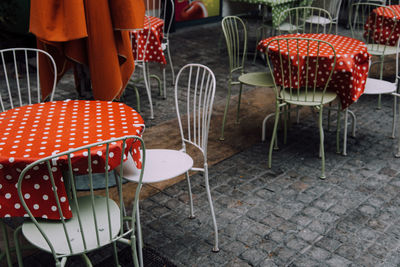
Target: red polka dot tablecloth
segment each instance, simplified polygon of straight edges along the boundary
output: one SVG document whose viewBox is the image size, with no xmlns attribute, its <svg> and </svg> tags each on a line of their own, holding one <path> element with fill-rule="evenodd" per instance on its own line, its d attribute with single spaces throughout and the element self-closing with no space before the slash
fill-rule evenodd
<svg viewBox="0 0 400 267">
<path fill-rule="evenodd" d="M 40 103 L 16 108 L 0 113 L 0 217 L 26 216 L 25 211 L 20 203 L 16 187 L 20 173 L 27 165 L 39 159 L 58 153 L 93 143 L 107 140 L 128 135 L 141 135 L 144 129 L 144 121 L 136 111 L 123 103 L 100 101 L 71 100 Z M 43 164 L 43 168 L 36 166 L 28 172 L 22 185 L 25 200 L 35 217 L 51 219 L 59 219 L 59 214 L 51 187 L 47 166 Z M 52 171 L 64 216 L 68 218 L 72 216 L 63 182 L 62 171 L 66 166 L 66 159 L 59 158 L 56 162 L 53 161 Z M 91 156 L 93 172 L 105 172 L 105 145 L 91 150 Z M 83 174 L 87 173 L 88 152 L 80 152 L 73 156 L 74 173 Z M 119 165 L 122 148 L 118 142 L 113 142 L 109 150 L 108 170 L 112 170 Z M 141 168 L 140 153 L 135 153 L 140 147 L 139 141 L 128 145 L 124 152 L 126 154 L 131 146 L 136 165 Z"/>
<path fill-rule="evenodd" d="M 151 30 L 148 45 L 147 43 L 146 53 L 144 53 L 144 48 L 149 31 L 149 22 L 146 17 L 143 29 L 134 30 L 131 32 L 134 37 L 132 40 L 132 45 L 134 53 L 134 60 L 143 60 L 143 54 L 145 54 L 144 58 L 145 62 L 157 62 L 161 64 L 166 65 L 167 64 L 164 53 L 162 49 L 163 32 L 164 22 L 162 19 L 153 16 L 149 16 L 150 20 Z"/>
<path fill-rule="evenodd" d="M 277 36 L 262 40 L 257 47 L 260 52 L 265 53 L 267 44 L 272 40 L 276 38 L 295 37 L 308 38 L 326 41 L 330 43 L 335 49 L 337 58 L 335 67 L 327 90 L 335 91 L 340 98 L 343 110 L 358 99 L 364 91 L 368 72 L 370 56 L 364 43 L 355 39 L 343 36 L 327 34 L 289 34 L 287 35 Z M 297 76 L 300 81 L 300 86 L 305 86 L 307 80 L 310 87 L 310 81 L 314 80 L 312 69 L 308 73 L 308 77 L 306 77 L 304 69 L 307 63 L 306 54 L 307 56 L 307 42 L 300 43 L 299 48 L 299 53 L 304 56 L 297 63 L 297 45 L 295 40 L 291 40 L 289 44 L 291 67 L 292 65 L 291 81 L 285 80 L 283 85 L 288 86 L 290 84 L 298 86 Z M 334 61 L 332 50 L 328 48 L 328 44 L 321 44 L 318 59 L 318 77 L 317 86 L 323 86 L 329 77 L 331 66 Z M 288 54 L 286 42 L 281 40 L 282 44 L 278 53 L 277 41 L 274 45 L 269 47 L 269 51 L 273 64 L 278 64 L 279 54 L 287 57 L 281 57 L 288 61 Z M 314 55 L 310 54 L 308 62 L 317 62 L 316 55 L 317 47 L 316 42 L 310 44 L 310 51 L 314 52 Z M 278 84 L 283 84 L 280 76 L 279 71 L 275 71 L 274 76 Z M 299 69 L 303 69 L 303 74 L 299 76 L 297 72 L 299 64 L 304 66 Z"/>
<path fill-rule="evenodd" d="M 381 7 L 374 9 L 368 18 L 366 23 L 364 27 L 365 30 L 364 37 L 372 40 L 368 40 L 370 43 L 373 39 L 373 42 L 386 45 L 395 46 L 399 38 L 400 34 L 400 25 L 399 21 L 400 15 L 400 5 L 392 5 L 388 6 L 393 10 L 383 7 Z"/>
</svg>

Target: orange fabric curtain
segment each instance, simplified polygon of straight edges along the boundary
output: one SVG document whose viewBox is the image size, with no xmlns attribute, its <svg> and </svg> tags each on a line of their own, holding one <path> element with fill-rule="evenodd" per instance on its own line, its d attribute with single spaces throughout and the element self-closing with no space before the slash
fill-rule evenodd
<svg viewBox="0 0 400 267">
<path fill-rule="evenodd" d="M 87 65 L 89 68 L 94 98 L 100 100 L 112 100 L 119 97 L 125 88 L 128 81 L 134 70 L 134 62 L 129 34 L 129 30 L 143 27 L 145 8 L 143 0 L 31 0 L 30 17 L 30 32 L 36 35 L 38 48 L 48 51 L 56 60 L 59 79 L 71 65 L 72 61 Z M 51 88 L 49 80 L 52 72 L 46 64 L 41 64 L 41 82 L 44 99 L 50 94 Z"/>
</svg>

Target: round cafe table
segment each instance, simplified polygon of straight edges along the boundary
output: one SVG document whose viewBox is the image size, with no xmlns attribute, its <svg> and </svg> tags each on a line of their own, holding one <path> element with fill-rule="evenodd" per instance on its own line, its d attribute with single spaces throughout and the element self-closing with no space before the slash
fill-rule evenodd
<svg viewBox="0 0 400 267">
<path fill-rule="evenodd" d="M 20 172 L 29 164 L 44 157 L 78 147 L 97 142 L 128 135 L 141 135 L 144 129 L 144 121 L 136 111 L 123 103 L 100 101 L 71 100 L 40 103 L 16 108 L 0 113 L 0 217 L 20 217 L 25 216 L 25 211 L 20 203 L 16 186 Z M 49 219 L 59 219 L 59 214 L 55 204 L 54 194 L 51 190 L 51 184 L 48 176 L 47 166 L 43 165 L 44 171 L 38 166 L 31 170 L 23 184 L 24 197 L 34 216 Z M 66 159 L 60 159 L 53 163 L 52 169 L 62 209 L 68 219 L 71 215 L 62 174 L 63 169 L 66 165 Z M 91 150 L 93 172 L 104 172 L 105 168 L 105 146 Z M 87 153 L 77 154 L 73 156 L 74 166 L 80 166 L 73 170 L 78 174 L 87 174 Z M 121 147 L 117 142 L 110 148 L 108 170 L 112 170 L 120 164 L 117 153 L 121 153 Z M 125 155 L 132 148 L 136 165 L 141 168 L 140 153 L 136 153 L 140 144 L 136 142 L 127 146 L 124 151 Z"/>
<path fill-rule="evenodd" d="M 157 62 L 163 65 L 167 64 L 164 53 L 162 49 L 163 31 L 164 24 L 164 20 L 153 16 L 149 16 L 149 20 L 145 19 L 144 27 L 145 28 L 131 31 L 131 34 L 133 34 L 132 43 L 134 54 L 134 60 L 143 60 L 144 55 L 144 62 Z M 144 53 L 144 47 L 150 30 L 149 41 L 146 48 L 146 53 Z"/>
<path fill-rule="evenodd" d="M 360 97 L 364 90 L 368 72 L 370 55 L 367 51 L 366 45 L 362 42 L 349 37 L 329 34 L 287 34 L 268 38 L 263 40 L 259 43 L 257 48 L 260 52 L 265 53 L 267 44 L 272 40 L 278 38 L 288 38 L 292 37 L 301 38 L 308 38 L 326 41 L 330 43 L 335 49 L 336 53 L 336 62 L 335 69 L 331 78 L 328 89 L 336 92 L 340 99 L 343 110 L 356 101 Z M 330 67 L 333 62 L 333 56 L 332 51 L 328 49 L 324 51 L 323 47 L 321 47 L 318 58 L 320 75 L 317 77 L 321 79 L 320 84 L 323 85 L 328 78 L 330 71 Z M 296 41 L 292 40 L 289 44 L 291 66 L 296 66 L 293 70 L 291 77 L 293 79 L 297 79 L 297 69 L 304 69 L 296 67 L 299 64 L 306 65 L 307 60 L 301 60 L 297 64 L 297 46 Z M 275 45 L 269 47 L 268 53 L 272 58 L 272 62 L 278 62 L 279 54 L 285 56 L 285 60 L 289 59 L 286 45 L 282 45 L 279 50 L 276 42 Z M 302 45 L 300 41 L 299 50 L 300 55 L 307 56 L 307 47 L 306 42 Z M 286 80 L 282 83 L 279 72 L 274 72 L 274 77 L 278 84 L 287 84 L 291 84 Z M 300 86 L 305 86 L 307 80 L 313 80 L 312 76 L 307 78 L 300 75 Z M 315 60 L 316 56 L 311 53 L 317 51 L 317 47 L 310 45 L 310 52 L 309 57 Z M 312 70 L 308 75 L 312 75 Z M 297 81 L 293 81 L 293 85 Z"/>
<path fill-rule="evenodd" d="M 398 20 L 400 17 L 400 5 L 389 5 L 391 6 L 386 6 L 392 9 L 390 10 L 383 7 L 379 7 L 373 10 L 369 16 L 366 23 L 364 28 L 367 36 L 367 32 L 370 31 L 374 33 L 373 40 L 377 43 L 386 45 L 395 46 L 399 38 L 400 34 L 400 24 Z"/>
</svg>

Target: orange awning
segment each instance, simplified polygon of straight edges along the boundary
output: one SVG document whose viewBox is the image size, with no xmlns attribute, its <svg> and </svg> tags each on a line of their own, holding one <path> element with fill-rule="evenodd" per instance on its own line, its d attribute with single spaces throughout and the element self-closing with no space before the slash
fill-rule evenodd
<svg viewBox="0 0 400 267">
<path fill-rule="evenodd" d="M 38 48 L 48 51 L 56 60 L 59 79 L 71 65 L 73 61 L 87 65 L 89 68 L 94 98 L 100 100 L 112 100 L 119 97 L 125 88 L 134 68 L 134 62 L 129 34 L 129 30 L 143 27 L 145 8 L 143 0 L 31 0 L 30 17 L 30 32 L 36 35 Z M 53 72 L 45 64 L 41 64 L 41 84 L 44 98 L 48 96 L 51 90 L 50 81 L 47 74 Z"/>
</svg>

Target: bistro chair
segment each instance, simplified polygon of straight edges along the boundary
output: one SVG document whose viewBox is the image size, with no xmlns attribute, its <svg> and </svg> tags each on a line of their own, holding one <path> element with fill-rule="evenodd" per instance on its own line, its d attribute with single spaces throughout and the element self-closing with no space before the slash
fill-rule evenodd
<svg viewBox="0 0 400 267">
<path fill-rule="evenodd" d="M 40 159 L 30 164 L 23 169 L 18 179 L 18 193 L 21 203 L 27 214 L 28 218 L 15 232 L 15 240 L 19 266 L 22 266 L 22 256 L 19 250 L 18 234 L 22 232 L 23 236 L 32 244 L 39 249 L 51 253 L 54 258 L 56 266 L 65 266 L 68 257 L 79 254 L 87 265 L 91 266 L 90 260 L 86 253 L 112 244 L 116 266 L 119 267 L 116 242 L 121 242 L 131 246 L 134 265 L 138 266 L 134 228 L 136 221 L 135 215 L 142 181 L 146 157 L 145 148 L 142 139 L 136 136 L 126 136 L 84 146 Z M 122 163 L 127 156 L 122 149 L 134 142 L 140 142 L 142 157 L 142 167 L 138 174 L 138 186 L 136 190 L 131 216 L 127 217 L 124 213 L 122 179 L 116 179 L 116 188 L 117 194 L 112 193 L 112 189 L 108 187 L 109 172 L 103 169 L 106 182 L 105 195 L 96 194 L 93 188 L 93 175 L 95 167 L 92 157 L 105 149 L 105 167 L 110 162 L 112 157 Z M 24 183 L 41 165 L 44 173 L 50 180 L 52 185 L 47 191 L 53 192 L 56 202 L 54 206 L 60 214 L 60 220 L 50 220 L 34 217 L 30 208 L 27 204 L 29 199 L 24 192 Z M 53 170 L 61 160 L 64 164 L 63 175 L 67 191 L 68 199 L 73 217 L 67 220 L 60 203 L 66 200 L 58 197 Z M 86 195 L 78 194 L 75 181 L 76 170 L 87 168 L 90 189 Z M 82 167 L 82 161 L 76 161 L 74 156 L 82 153 L 87 155 L 86 165 Z M 124 227 L 124 222 L 129 222 L 130 229 Z M 111 150 L 114 146 L 119 146 L 119 150 L 114 149 L 112 154 Z M 123 169 L 121 164 L 119 172 L 123 175 Z M 130 148 L 128 154 L 132 153 Z"/>
<path fill-rule="evenodd" d="M 53 99 L 57 78 L 57 68 L 54 60 L 50 54 L 42 50 L 31 48 L 10 48 L 6 49 L 0 50 L 0 60 L 1 64 L 0 69 L 0 104 L 2 112 L 13 108 L 36 103 L 39 103 L 45 100 L 52 101 Z M 45 85 L 52 89 L 50 93 L 44 100 L 42 94 L 42 86 L 40 82 L 40 76 L 39 65 L 46 64 L 47 66 L 52 72 L 51 74 L 54 78 L 51 83 L 52 84 Z"/>
<path fill-rule="evenodd" d="M 322 125 L 323 107 L 336 99 L 337 95 L 335 92 L 327 91 L 328 85 L 334 71 L 336 63 L 336 54 L 335 50 L 331 44 L 325 41 L 306 38 L 278 38 L 270 41 L 267 45 L 267 64 L 272 74 L 273 72 L 274 90 L 276 99 L 274 128 L 269 148 L 268 165 L 270 169 L 272 165 L 272 151 L 276 138 L 280 112 L 284 109 L 284 142 L 286 142 L 286 131 L 287 111 L 289 105 L 306 106 L 311 107 L 318 111 L 319 115 L 318 122 L 320 138 L 320 143 L 319 154 L 321 158 L 321 179 L 326 179 L 325 170 L 324 133 Z M 327 54 L 334 54 L 332 65 L 329 72 L 323 71 L 323 60 L 318 60 L 322 49 Z M 304 70 L 301 64 L 295 64 L 291 60 L 306 60 Z M 279 51 L 289 51 L 290 54 L 286 56 L 282 55 Z M 305 52 L 300 52 L 301 47 L 305 48 Z M 339 131 L 337 131 L 337 141 L 339 137 Z M 272 48 L 279 52 L 273 52 Z M 325 75 L 329 74 L 327 80 Z M 288 56 L 293 58 L 289 60 Z"/>
<path fill-rule="evenodd" d="M 160 182 L 168 180 L 185 173 L 188 184 L 190 203 L 190 213 L 189 218 L 194 218 L 193 203 L 189 171 L 199 171 L 203 173 L 204 177 L 207 196 L 214 228 L 214 241 L 213 252 L 219 251 L 218 242 L 218 229 L 213 206 L 208 177 L 207 150 L 208 136 L 215 91 L 216 81 L 213 73 L 208 67 L 198 64 L 187 64 L 178 72 L 175 85 L 175 104 L 182 143 L 182 147 L 180 150 L 160 149 L 148 149 L 146 158 L 147 166 L 143 176 L 143 184 Z M 123 166 L 123 173 L 119 172 L 122 177 L 130 181 L 135 182 L 139 182 L 139 172 L 130 156 Z M 197 151 L 202 153 L 203 163 L 203 168 L 193 167 L 194 162 L 191 156 L 187 152 L 187 146 L 193 147 Z M 138 227 L 138 239 L 141 240 L 141 232 Z M 137 215 L 139 222 L 139 211 Z M 180 100 L 185 98 L 185 102 Z"/>
<path fill-rule="evenodd" d="M 378 61 L 373 62 L 372 64 L 380 63 L 379 78 L 381 81 L 383 77 L 383 68 L 386 55 L 394 55 L 397 53 L 397 49 L 396 45 L 391 43 L 394 36 L 394 30 L 397 24 L 397 19 L 394 10 L 390 7 L 379 4 L 368 2 L 364 3 L 360 2 L 353 4 L 350 10 L 349 16 L 351 32 L 353 38 L 360 40 L 366 43 L 368 51 L 371 55 L 379 58 Z M 380 23 L 379 18 L 381 16 L 373 16 L 373 10 L 378 8 L 381 9 L 383 14 L 389 16 L 393 17 L 392 23 L 393 27 L 387 29 L 384 23 Z M 378 108 L 381 108 L 381 99 L 379 93 Z"/>
<path fill-rule="evenodd" d="M 319 15 L 314 15 L 308 18 L 307 18 L 306 22 L 314 24 L 315 23 L 323 25 L 331 24 L 329 23 L 335 24 L 335 34 L 338 34 L 338 22 L 339 16 L 342 0 L 321 0 L 319 1 L 315 1 L 315 6 L 318 7 L 322 8 L 330 13 L 331 17 L 331 20 L 326 19 L 328 18 L 322 17 L 317 16 Z"/>
<path fill-rule="evenodd" d="M 151 32 L 151 21 L 149 16 L 145 16 L 145 21 L 147 21 L 149 29 L 147 35 L 143 35 L 145 29 L 135 29 L 140 32 L 136 35 L 140 38 L 136 38 L 134 33 L 130 32 L 133 50 L 135 61 L 135 69 L 139 68 L 142 69 L 143 75 L 143 80 L 145 84 L 146 90 L 148 97 L 150 108 L 150 119 L 154 119 L 154 114 L 152 101 L 150 81 L 150 78 L 155 78 L 158 82 L 160 93 L 161 95 L 161 82 L 159 78 L 155 75 L 149 75 L 149 69 L 148 64 L 146 61 L 146 55 L 149 51 L 147 49 Z M 139 112 L 141 111 L 140 104 L 140 96 L 137 88 L 134 84 L 133 87 L 136 95 L 137 107 Z M 134 79 L 133 84 L 139 81 L 142 79 Z"/>
<path fill-rule="evenodd" d="M 247 31 L 243 20 L 236 16 L 228 16 L 223 18 L 222 23 L 222 28 L 225 38 L 228 52 L 229 60 L 228 89 L 225 108 L 223 118 L 220 140 L 224 140 L 224 130 L 229 106 L 231 95 L 231 90 L 233 85 L 239 85 L 239 91 L 237 111 L 236 118 L 236 122 L 239 123 L 240 106 L 242 89 L 243 84 L 260 87 L 268 87 L 273 85 L 272 76 L 266 72 L 259 72 L 245 73 L 244 63 L 247 55 Z"/>
<path fill-rule="evenodd" d="M 282 23 L 277 27 L 278 35 L 281 35 L 285 33 L 325 33 L 329 34 L 331 32 L 333 20 L 330 14 L 327 10 L 321 8 L 313 7 L 296 7 L 288 9 L 281 13 L 279 21 Z"/>
<path fill-rule="evenodd" d="M 171 60 L 170 46 L 169 35 L 171 28 L 175 12 L 175 7 L 174 0 L 145 0 L 146 8 L 146 15 L 160 18 L 160 19 L 164 20 L 163 35 L 163 39 L 161 44 L 163 52 L 167 54 L 172 76 L 172 84 L 175 80 L 175 76 L 172 59 Z M 166 68 L 163 68 L 163 79 L 164 93 L 164 97 L 166 97 Z"/>
<path fill-rule="evenodd" d="M 2 112 L 13 108 L 31 104 L 38 103 L 43 101 L 40 78 L 39 64 L 47 64 L 49 69 L 51 69 L 54 77 L 52 83 L 48 85 L 51 89 L 51 94 L 45 99 L 52 102 L 56 85 L 57 75 L 57 68 L 54 60 L 51 55 L 44 51 L 39 49 L 27 48 L 11 48 L 0 50 L 0 104 Z M 8 266 L 12 266 L 12 262 L 10 254 L 9 239 L 3 220 L 0 219 L 0 226 L 5 245 L 4 251 L 0 252 L 0 260 L 5 257 L 7 262 Z"/>
</svg>

